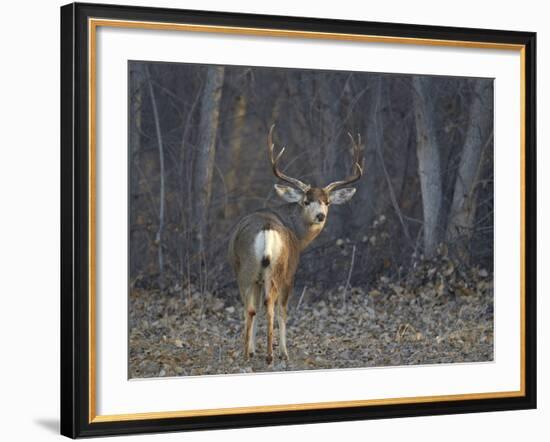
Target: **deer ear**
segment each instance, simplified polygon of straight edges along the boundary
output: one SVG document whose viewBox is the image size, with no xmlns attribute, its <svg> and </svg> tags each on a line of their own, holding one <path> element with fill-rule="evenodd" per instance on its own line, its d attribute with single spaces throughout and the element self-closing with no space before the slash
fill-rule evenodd
<svg viewBox="0 0 550 442">
<path fill-rule="evenodd" d="M 357 190 L 354 188 L 342 188 L 344 189 L 335 190 L 329 193 L 329 203 L 338 205 L 342 204 L 350 200 Z"/>
<path fill-rule="evenodd" d="M 299 202 L 303 198 L 303 194 L 300 190 L 287 186 L 276 184 L 275 183 L 274 187 L 276 191 L 277 195 L 285 201 L 290 203 Z"/>
</svg>

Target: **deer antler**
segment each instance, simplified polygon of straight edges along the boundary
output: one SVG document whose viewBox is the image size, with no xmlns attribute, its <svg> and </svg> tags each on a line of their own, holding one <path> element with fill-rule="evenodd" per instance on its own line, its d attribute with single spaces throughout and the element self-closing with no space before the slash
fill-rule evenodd
<svg viewBox="0 0 550 442">
<path fill-rule="evenodd" d="M 306 184 L 299 180 L 295 178 L 290 177 L 284 174 L 278 169 L 277 164 L 283 153 L 285 149 L 284 146 L 277 155 L 278 156 L 274 156 L 274 144 L 272 139 L 272 135 L 275 125 L 274 123 L 270 128 L 268 136 L 268 146 L 271 164 L 272 164 L 272 169 L 275 176 L 284 181 L 296 187 L 301 190 L 305 193 L 309 190 L 311 186 Z"/>
<path fill-rule="evenodd" d="M 340 181 L 336 181 L 331 183 L 324 187 L 324 189 L 328 194 L 337 187 L 350 184 L 360 179 L 363 173 L 362 164 L 363 159 L 362 158 L 360 145 L 361 143 L 361 138 L 359 133 L 358 136 L 358 143 L 356 143 L 352 135 L 348 132 L 353 148 L 353 174 L 345 179 Z"/>
</svg>

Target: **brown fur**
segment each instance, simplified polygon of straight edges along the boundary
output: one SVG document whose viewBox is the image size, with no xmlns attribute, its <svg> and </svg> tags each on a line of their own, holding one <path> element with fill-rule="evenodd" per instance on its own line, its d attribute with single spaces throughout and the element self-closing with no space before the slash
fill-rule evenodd
<svg viewBox="0 0 550 442">
<path fill-rule="evenodd" d="M 326 204 L 330 203 L 329 202 L 329 196 L 327 192 L 323 189 L 321 188 L 310 188 L 306 193 L 306 201 L 310 201 L 311 202 L 316 201 L 320 201 Z"/>
</svg>

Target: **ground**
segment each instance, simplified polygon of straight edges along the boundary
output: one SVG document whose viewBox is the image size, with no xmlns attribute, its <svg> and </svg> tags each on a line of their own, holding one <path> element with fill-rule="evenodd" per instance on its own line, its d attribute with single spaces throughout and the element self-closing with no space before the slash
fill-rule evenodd
<svg viewBox="0 0 550 442">
<path fill-rule="evenodd" d="M 233 289 L 222 295 L 200 294 L 191 290 L 177 292 L 135 289 L 130 292 L 129 377 L 134 378 L 320 369 L 489 361 L 493 359 L 493 282 L 485 270 L 474 269 L 462 278 L 450 262 L 432 269 L 427 266 L 421 269 L 422 277 L 397 283 L 382 277 L 375 287 L 336 288 L 330 291 L 316 289 L 296 290 L 290 304 L 287 331 L 287 341 L 290 360 L 286 362 L 278 356 L 278 331 L 275 327 L 274 353 L 275 358 L 271 367 L 266 364 L 266 339 L 265 315 L 261 311 L 257 337 L 256 356 L 246 361 L 242 353 L 243 309 L 237 292 Z"/>
</svg>

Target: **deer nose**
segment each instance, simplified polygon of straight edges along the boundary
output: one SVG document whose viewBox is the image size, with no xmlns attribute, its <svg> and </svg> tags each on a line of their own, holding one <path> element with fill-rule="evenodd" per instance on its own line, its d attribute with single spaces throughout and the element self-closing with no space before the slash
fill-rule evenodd
<svg viewBox="0 0 550 442">
<path fill-rule="evenodd" d="M 320 213 L 316 215 L 316 220 L 317 218 L 318 222 L 323 222 L 325 219 L 326 215 L 324 213 Z"/>
</svg>

